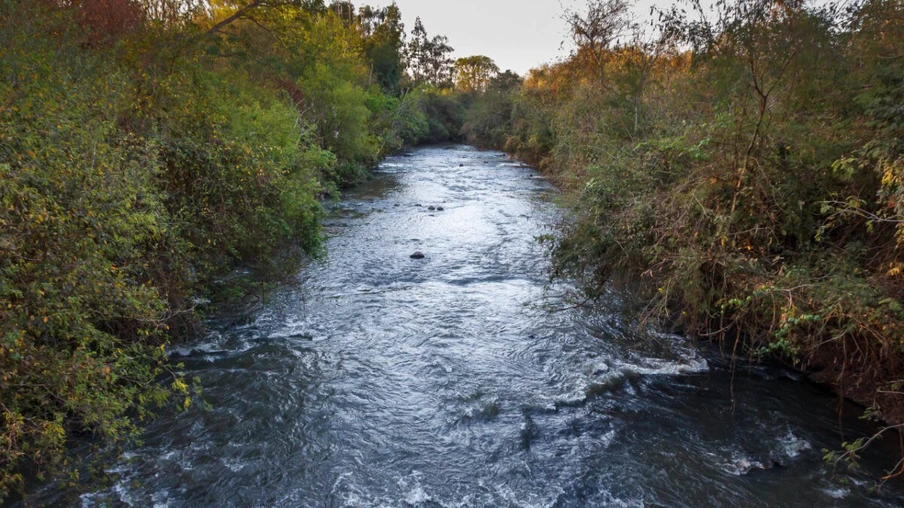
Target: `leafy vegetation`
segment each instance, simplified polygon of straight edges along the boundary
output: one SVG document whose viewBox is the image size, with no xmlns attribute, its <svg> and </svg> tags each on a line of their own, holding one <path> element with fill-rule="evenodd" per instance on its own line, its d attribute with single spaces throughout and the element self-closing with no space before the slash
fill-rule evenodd
<svg viewBox="0 0 904 508">
<path fill-rule="evenodd" d="M 726 344 L 735 355 L 778 355 L 810 368 L 845 394 L 871 404 L 870 415 L 904 425 L 904 306 L 902 302 L 904 213 L 904 5 L 900 0 L 873 0 L 835 5 L 765 0 L 720 0 L 712 12 L 694 0 L 686 8 L 658 12 L 654 23 L 640 23 L 623 0 L 589 0 L 585 11 L 565 13 L 577 49 L 568 60 L 533 70 L 524 80 L 480 55 L 453 60 L 447 38 L 429 35 L 419 18 L 408 39 L 397 6 L 374 8 L 310 0 L 0 0 L 0 377 L 0 500 L 24 485 L 23 472 L 54 473 L 65 465 L 67 440 L 84 432 L 114 441 L 133 437 L 140 421 L 166 402 L 190 408 L 195 389 L 167 359 L 166 346 L 192 330 L 198 317 L 193 302 L 224 274 L 243 264 L 275 276 L 292 270 L 298 257 L 322 254 L 320 199 L 365 179 L 379 158 L 409 145 L 462 139 L 481 146 L 502 148 L 542 167 L 566 188 L 574 214 L 551 245 L 555 276 L 577 279 L 587 298 L 600 297 L 612 283 L 637 283 L 651 302 L 648 315 Z"/>
<path fill-rule="evenodd" d="M 194 329 L 198 316 L 193 303 L 216 280 L 240 264 L 273 276 L 293 271 L 297 257 L 321 255 L 321 198 L 366 178 L 378 158 L 407 145 L 456 137 L 461 123 L 460 104 L 450 98 L 446 83 L 425 83 L 404 75 L 413 46 L 407 42 L 398 7 L 375 8 L 297 0 L 0 0 L 0 414 L 0 500 L 24 486 L 23 471 L 42 476 L 65 467 L 67 441 L 75 434 L 95 434 L 104 442 L 132 438 L 141 420 L 165 403 L 190 408 L 196 389 L 168 362 L 166 346 Z M 443 37 L 428 39 L 421 25 L 418 44 L 430 50 L 417 61 L 434 76 L 444 76 L 449 47 Z"/>
<path fill-rule="evenodd" d="M 635 20 L 623 0 L 590 0 L 585 11 L 566 14 L 577 50 L 565 61 L 533 70 L 520 87 L 499 89 L 478 98 L 464 126 L 467 139 L 485 140 L 538 164 L 568 189 L 574 215 L 551 245 L 555 276 L 576 277 L 588 297 L 600 297 L 610 283 L 639 283 L 650 303 L 649 314 L 701 336 L 723 341 L 734 354 L 775 354 L 809 368 L 844 393 L 873 406 L 869 414 L 896 424 L 904 423 L 904 399 L 901 395 L 904 363 L 904 314 L 902 286 L 904 130 L 904 4 L 898 0 L 865 0 L 857 3 L 821 4 L 764 0 L 721 0 L 711 11 L 697 1 L 655 15 L 652 23 Z"/>
</svg>

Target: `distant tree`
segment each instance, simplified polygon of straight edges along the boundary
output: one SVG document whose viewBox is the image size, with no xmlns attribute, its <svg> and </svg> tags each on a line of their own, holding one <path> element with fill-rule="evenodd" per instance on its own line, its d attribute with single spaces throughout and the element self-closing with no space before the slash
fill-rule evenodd
<svg viewBox="0 0 904 508">
<path fill-rule="evenodd" d="M 459 58 L 455 63 L 455 85 L 459 90 L 471 92 L 482 92 L 486 90 L 490 82 L 499 72 L 499 68 L 489 57 L 481 55 L 469 56 L 471 57 Z"/>
<path fill-rule="evenodd" d="M 406 53 L 407 65 L 410 76 L 415 83 L 422 83 L 426 81 L 427 71 L 425 63 L 428 58 L 428 49 L 430 42 L 426 31 L 420 17 L 416 17 L 415 25 L 411 33 L 411 38 L 406 48 Z"/>
<path fill-rule="evenodd" d="M 407 62 L 410 75 L 415 84 L 421 84 L 428 83 L 438 87 L 446 87 L 451 85 L 453 79 L 454 63 L 450 55 L 454 50 L 448 43 L 448 38 L 444 36 L 435 36 L 431 39 L 418 16 L 411 35 L 411 39 L 406 49 Z"/>
<path fill-rule="evenodd" d="M 336 1 L 330 4 L 329 9 L 333 12 L 348 25 L 354 24 L 358 18 L 356 13 L 356 9 L 353 3 L 348 1 Z"/>
<path fill-rule="evenodd" d="M 571 11 L 566 11 L 564 18 L 568 25 L 571 37 L 578 49 L 577 56 L 579 60 L 586 60 L 587 65 L 595 75 L 597 83 L 604 88 L 608 88 L 606 76 L 606 67 L 612 55 L 612 49 L 619 40 L 629 34 L 632 26 L 629 16 L 629 3 L 625 0 L 588 0 L 585 13 L 581 14 Z"/>
<path fill-rule="evenodd" d="M 359 23 L 364 37 L 365 55 L 371 63 L 371 77 L 382 87 L 384 91 L 392 95 L 398 95 L 401 87 L 401 81 L 404 70 L 404 52 L 405 36 L 404 25 L 401 19 L 401 12 L 397 5 L 394 3 L 382 9 L 377 9 L 367 6 L 361 8 L 359 15 Z"/>
<path fill-rule="evenodd" d="M 513 115 L 516 101 L 521 90 L 522 80 L 518 75 L 508 70 L 492 77 L 487 80 L 482 93 L 474 97 L 473 102 L 466 113 L 461 132 L 468 142 L 477 146 L 503 148 L 513 129 Z"/>
<path fill-rule="evenodd" d="M 502 92 L 517 91 L 521 86 L 523 82 L 523 78 L 511 70 L 507 70 L 498 74 L 489 80 L 488 89 L 490 91 L 497 91 Z"/>
<path fill-rule="evenodd" d="M 430 82 L 436 86 L 441 87 L 447 87 L 453 82 L 454 62 L 450 55 L 455 50 L 449 45 L 447 36 L 434 36 L 428 45 L 429 53 L 428 63 Z"/>
<path fill-rule="evenodd" d="M 257 11 L 269 9 L 278 9 L 290 7 L 312 11 L 319 11 L 323 9 L 323 0 L 207 0 L 216 19 L 216 23 L 208 29 L 208 33 L 212 34 L 220 31 L 227 26 L 241 19 L 255 19 L 251 16 Z M 193 3 L 197 0 L 143 0 L 141 1 L 158 2 Z"/>
</svg>

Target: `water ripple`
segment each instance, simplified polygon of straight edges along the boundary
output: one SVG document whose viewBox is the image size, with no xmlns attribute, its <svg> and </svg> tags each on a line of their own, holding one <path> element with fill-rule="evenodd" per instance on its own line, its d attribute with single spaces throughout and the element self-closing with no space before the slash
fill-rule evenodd
<svg viewBox="0 0 904 508">
<path fill-rule="evenodd" d="M 640 328 L 615 293 L 597 308 L 548 313 L 542 304 L 565 306 L 546 283 L 544 251 L 533 238 L 551 232 L 560 212 L 545 198 L 555 190 L 532 170 L 497 153 L 456 146 L 423 149 L 385 161 L 375 179 L 334 206 L 326 227 L 332 232 L 327 263 L 310 265 L 298 275 L 299 285 L 278 291 L 247 325 L 213 321 L 210 336 L 172 351 L 191 376 L 201 377 L 211 409 L 163 416 L 152 423 L 140 445 L 109 471 L 119 478 L 112 488 L 80 497 L 82 506 L 391 506 L 441 507 L 702 506 L 897 506 L 904 498 L 896 485 L 874 495 L 859 487 L 870 475 L 835 471 L 822 462 L 820 449 L 838 445 L 836 402 L 814 388 L 768 368 L 733 378 L 715 355 L 701 352 L 685 338 Z M 859 421 L 844 423 L 850 433 L 868 431 Z M 65 504 L 48 491 L 42 504 Z M 422 261 L 408 257 L 416 249 L 427 255 Z"/>
</svg>

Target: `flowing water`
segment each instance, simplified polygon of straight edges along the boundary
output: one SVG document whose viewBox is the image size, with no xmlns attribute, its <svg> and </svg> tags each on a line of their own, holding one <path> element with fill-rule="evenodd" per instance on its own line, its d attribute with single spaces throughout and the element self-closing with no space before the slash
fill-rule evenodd
<svg viewBox="0 0 904 508">
<path fill-rule="evenodd" d="M 839 422 L 836 400 L 788 371 L 773 367 L 744 367 L 733 377 L 719 354 L 704 353 L 682 337 L 640 330 L 615 297 L 595 308 L 548 312 L 561 288 L 546 289 L 544 250 L 534 238 L 551 232 L 560 212 L 547 199 L 555 190 L 535 172 L 498 154 L 457 146 L 422 149 L 385 161 L 374 180 L 337 203 L 329 221 L 329 260 L 302 269 L 298 284 L 278 290 L 249 320 L 213 322 L 208 337 L 174 352 L 191 377 L 200 376 L 211 410 L 164 416 L 151 424 L 142 443 L 109 470 L 119 476 L 112 488 L 80 496 L 81 505 L 175 506 L 447 506 L 898 506 L 904 504 L 901 487 L 892 482 L 876 493 L 868 487 L 894 460 L 894 450 L 879 445 L 863 474 L 834 469 L 822 460 L 823 448 L 838 448 L 841 424 L 849 439 L 870 431 L 852 416 Z M 414 251 L 423 251 L 425 259 L 410 259 Z"/>
</svg>

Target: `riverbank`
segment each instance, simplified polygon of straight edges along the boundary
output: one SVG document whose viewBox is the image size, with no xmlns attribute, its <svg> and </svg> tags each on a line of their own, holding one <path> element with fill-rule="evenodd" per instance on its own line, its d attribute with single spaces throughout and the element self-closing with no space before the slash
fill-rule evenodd
<svg viewBox="0 0 904 508">
<path fill-rule="evenodd" d="M 695 309 L 683 309 L 679 306 L 659 307 L 654 298 L 650 297 L 651 287 L 644 277 L 631 278 L 622 276 L 614 276 L 612 280 L 616 287 L 636 295 L 633 300 L 644 300 L 644 294 L 654 302 L 645 304 L 634 302 L 643 321 L 651 320 L 663 327 L 713 345 L 721 358 L 727 362 L 726 369 L 734 372 L 736 366 L 732 356 L 741 364 L 746 365 L 762 362 L 779 364 L 798 373 L 800 378 L 825 388 L 848 403 L 839 402 L 837 406 L 839 417 L 862 417 L 868 414 L 868 419 L 879 425 L 875 431 L 885 433 L 891 431 L 891 435 L 898 435 L 904 422 L 904 398 L 896 391 L 888 392 L 890 374 L 886 377 L 868 377 L 864 371 L 849 370 L 847 364 L 838 360 L 845 357 L 845 352 L 828 347 L 802 352 L 791 352 L 777 348 L 765 348 L 747 343 L 746 339 L 727 339 L 726 329 L 708 328 L 687 328 L 687 323 L 679 316 Z M 528 163 L 544 168 L 540 171 L 565 194 L 566 206 L 582 209 L 587 205 L 581 199 L 581 195 L 568 187 L 574 184 L 573 180 L 552 168 L 550 159 L 536 160 Z M 608 296 L 608 290 L 584 301 L 581 305 L 592 305 L 594 301 Z M 509 160 L 519 160 L 518 153 L 508 153 Z M 839 442 L 832 450 L 843 450 L 844 446 Z M 554 277 L 568 276 L 553 270 Z M 667 312 L 667 316 L 663 318 L 656 313 Z M 738 365 L 737 370 L 743 373 L 746 369 Z M 583 296 L 578 295 L 575 300 L 583 300 Z M 759 325 L 765 329 L 769 323 Z M 568 226 L 564 226 L 564 231 L 569 231 Z M 567 204 L 576 201 L 581 204 Z"/>
<path fill-rule="evenodd" d="M 444 112 L 444 98 L 419 82 L 403 81 L 404 29 L 398 7 L 368 8 L 350 15 L 321 3 L 242 2 L 138 2 L 130 0 L 0 0 L 0 177 L 0 500 L 24 487 L 23 471 L 50 475 L 68 470 L 68 438 L 88 432 L 119 444 L 134 439 L 154 413 L 173 405 L 188 411 L 201 389 L 167 359 L 167 348 L 191 335 L 201 317 L 196 301 L 208 299 L 236 267 L 252 266 L 260 277 L 273 281 L 295 273 L 300 259 L 323 257 L 321 197 L 365 180 L 381 158 L 406 145 L 449 135 L 443 120 L 427 115 Z"/>
<path fill-rule="evenodd" d="M 779 357 L 801 369 L 820 370 L 818 378 L 869 407 L 867 414 L 899 425 L 902 421 L 904 356 L 904 282 L 901 255 L 902 124 L 892 105 L 901 103 L 901 67 L 883 55 L 901 54 L 904 37 L 900 3 L 877 0 L 847 10 L 840 6 L 780 5 L 768 2 L 733 2 L 717 13 L 672 11 L 654 21 L 655 34 L 641 30 L 622 2 L 591 2 L 587 12 L 571 13 L 572 35 L 578 50 L 566 60 L 533 70 L 522 84 L 491 88 L 465 122 L 468 139 L 487 140 L 527 160 L 534 161 L 564 188 L 571 220 L 551 243 L 554 276 L 578 281 L 586 298 L 604 297 L 610 284 L 638 286 L 638 297 L 649 303 L 647 318 L 675 323 L 690 334 L 716 342 L 736 356 Z M 631 41 L 588 39 L 588 35 L 605 33 L 604 21 L 637 31 Z"/>
<path fill-rule="evenodd" d="M 806 502 L 844 507 L 900 505 L 904 495 L 893 483 L 873 493 L 870 489 L 893 453 L 885 442 L 865 455 L 862 472 L 833 467 L 822 460 L 822 449 L 838 445 L 837 400 L 787 370 L 765 365 L 748 365 L 732 379 L 730 365 L 701 352 L 685 337 L 639 329 L 634 310 L 615 292 L 593 307 L 547 312 L 568 305 L 561 297 L 570 284 L 548 285 L 548 261 L 534 238 L 554 232 L 565 211 L 554 205 L 557 189 L 529 167 L 507 160 L 501 153 L 458 146 L 419 149 L 385 160 L 372 180 L 347 192 L 343 199 L 333 204 L 323 226 L 331 231 L 326 262 L 304 267 L 294 283 L 274 290 L 265 305 L 238 320 L 226 315 L 209 321 L 209 334 L 173 350 L 173 359 L 185 365 L 186 376 L 200 378 L 210 409 L 161 414 L 121 462 L 108 465 L 113 485 L 93 490 L 78 500 L 87 504 L 258 505 L 372 506 L 439 505 L 488 506 L 550 505 L 577 506 L 606 504 L 688 506 L 711 504 L 714 491 L 725 504 L 768 508 Z M 848 437 L 868 436 L 873 428 L 852 416 L 842 419 Z M 39 492 L 35 503 L 65 507 L 65 495 L 55 490 Z M 416 249 L 426 257 L 410 259 Z"/>
</svg>

